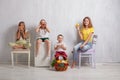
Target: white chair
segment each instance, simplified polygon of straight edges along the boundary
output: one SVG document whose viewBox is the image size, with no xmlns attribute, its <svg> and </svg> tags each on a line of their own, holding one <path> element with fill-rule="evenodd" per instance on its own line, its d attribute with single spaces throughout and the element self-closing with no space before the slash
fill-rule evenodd
<svg viewBox="0 0 120 80">
<path fill-rule="evenodd" d="M 94 69 L 96 67 L 95 58 L 95 47 L 98 35 L 97 37 L 97 35 L 93 35 L 93 37 L 92 44 L 93 44 L 92 48 L 85 52 L 81 52 L 80 50 L 79 57 L 79 69 L 81 65 L 82 58 L 86 57 L 89 58 L 89 62 L 92 66 Z"/>
<path fill-rule="evenodd" d="M 12 49 L 11 52 L 11 57 L 12 67 L 14 67 L 14 54 L 28 54 L 28 67 L 30 67 L 30 49 Z M 30 35 L 28 35 L 29 37 L 27 39 L 28 42 L 30 42 Z M 16 58 L 17 60 L 17 55 Z"/>
</svg>

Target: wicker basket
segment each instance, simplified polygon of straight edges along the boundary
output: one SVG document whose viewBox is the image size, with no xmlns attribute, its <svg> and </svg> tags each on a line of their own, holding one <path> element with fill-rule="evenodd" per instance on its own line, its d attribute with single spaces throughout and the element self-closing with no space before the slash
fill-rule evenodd
<svg viewBox="0 0 120 80">
<path fill-rule="evenodd" d="M 55 70 L 58 71 L 66 71 L 68 67 L 68 64 L 62 63 L 56 63 L 55 66 Z M 63 64 L 65 66 L 58 66 L 62 64 Z"/>
</svg>

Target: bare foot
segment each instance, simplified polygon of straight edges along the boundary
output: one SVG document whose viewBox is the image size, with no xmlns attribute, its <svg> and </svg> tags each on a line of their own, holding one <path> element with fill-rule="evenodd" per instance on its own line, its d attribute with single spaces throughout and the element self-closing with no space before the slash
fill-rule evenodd
<svg viewBox="0 0 120 80">
<path fill-rule="evenodd" d="M 17 48 L 13 47 L 11 48 L 15 49 Z"/>
<path fill-rule="evenodd" d="M 19 47 L 15 46 L 11 48 L 16 49 Z"/>
<path fill-rule="evenodd" d="M 47 53 L 47 57 L 50 57 L 50 53 Z"/>
<path fill-rule="evenodd" d="M 72 63 L 71 69 L 72 68 L 76 67 L 75 66 L 75 63 Z"/>
</svg>

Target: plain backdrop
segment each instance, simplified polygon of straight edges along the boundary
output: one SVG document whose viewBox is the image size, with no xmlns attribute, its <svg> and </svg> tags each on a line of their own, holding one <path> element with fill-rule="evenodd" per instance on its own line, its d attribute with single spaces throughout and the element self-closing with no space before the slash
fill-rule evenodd
<svg viewBox="0 0 120 80">
<path fill-rule="evenodd" d="M 9 42 L 13 42 L 15 34 L 19 21 L 24 21 L 26 24 L 27 29 L 30 31 L 31 35 L 31 41 L 32 45 L 31 52 L 31 61 L 33 61 L 34 57 L 33 58 L 34 50 L 35 34 L 34 30 L 36 26 L 38 26 L 40 19 L 45 19 L 47 22 L 47 24 L 51 30 L 50 39 L 52 43 L 52 49 L 55 42 L 56 42 L 56 38 L 59 33 L 60 35 L 60 33 L 64 35 L 64 41 L 67 45 L 67 53 L 69 57 L 70 60 L 72 60 L 72 55 L 71 51 L 72 51 L 74 45 L 75 45 L 79 42 L 79 38 L 77 32 L 75 28 L 75 24 L 78 23 L 82 23 L 82 19 L 86 16 L 88 16 L 91 18 L 93 25 L 95 29 L 95 34 L 99 35 L 98 36 L 97 44 L 96 49 L 96 61 L 99 62 L 120 62 L 120 38 L 119 34 L 120 30 L 120 0 L 0 0 L 0 63 L 9 63 L 11 59 L 10 56 L 10 52 L 11 48 L 8 45 Z M 18 56 L 24 61 L 28 57 L 21 55 Z"/>
</svg>

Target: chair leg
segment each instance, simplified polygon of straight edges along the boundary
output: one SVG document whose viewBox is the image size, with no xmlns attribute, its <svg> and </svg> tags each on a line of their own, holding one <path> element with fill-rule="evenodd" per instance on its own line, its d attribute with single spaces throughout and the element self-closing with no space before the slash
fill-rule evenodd
<svg viewBox="0 0 120 80">
<path fill-rule="evenodd" d="M 79 69 L 81 65 L 81 53 L 79 53 L 79 59 L 78 57 L 79 61 L 79 67 L 78 65 Z"/>
<path fill-rule="evenodd" d="M 89 55 L 88 59 L 89 57 L 89 62 L 91 66 L 92 64 L 92 55 Z"/>
<path fill-rule="evenodd" d="M 28 67 L 30 67 L 30 51 L 28 54 Z"/>
<path fill-rule="evenodd" d="M 13 58 L 14 55 L 12 51 L 11 53 L 11 57 L 12 67 L 14 67 L 14 56 Z"/>
<path fill-rule="evenodd" d="M 19 55 L 15 54 L 15 61 L 17 65 L 18 63 L 18 56 Z"/>
<path fill-rule="evenodd" d="M 92 55 L 92 68 L 95 68 L 95 57 L 96 56 Z"/>
</svg>

